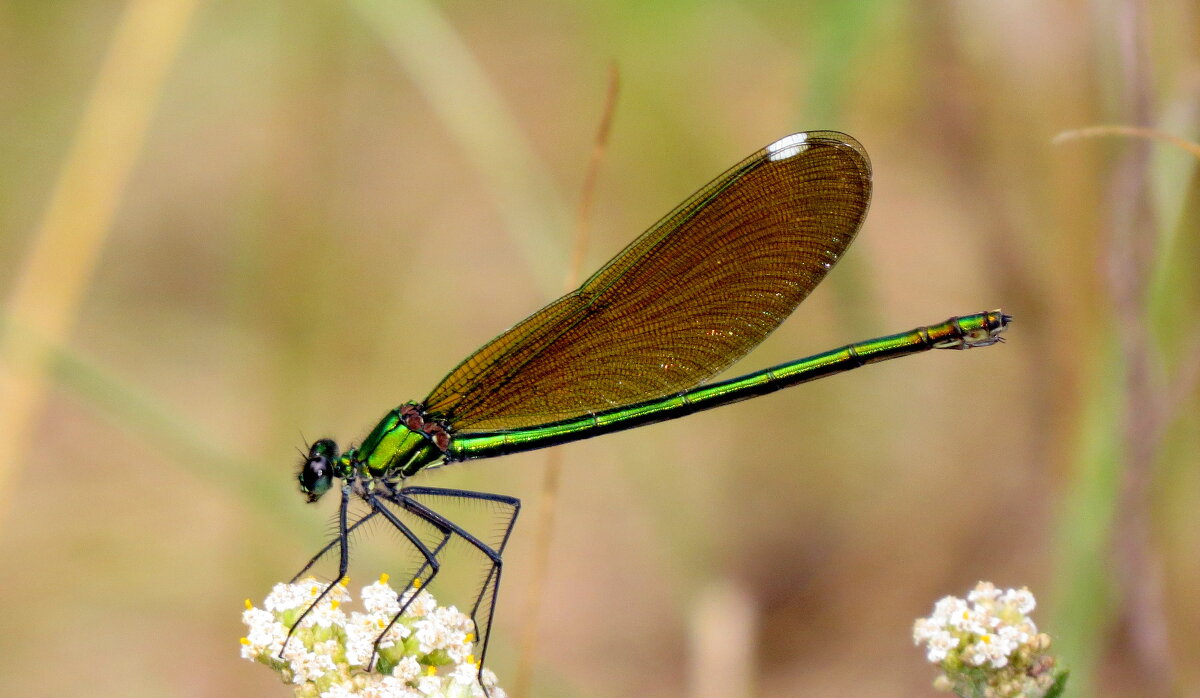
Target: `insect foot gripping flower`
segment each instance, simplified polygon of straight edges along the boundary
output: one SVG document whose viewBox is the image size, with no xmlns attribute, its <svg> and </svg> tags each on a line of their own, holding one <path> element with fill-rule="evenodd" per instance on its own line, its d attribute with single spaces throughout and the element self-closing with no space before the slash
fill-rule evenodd
<svg viewBox="0 0 1200 698">
<path fill-rule="evenodd" d="M 948 596 L 937 602 L 930 617 L 918 619 L 914 624 L 913 637 L 915 644 L 925 646 L 927 659 L 943 671 L 933 683 L 936 688 L 965 696 L 992 698 L 1056 698 L 1065 686 L 1067 671 L 1055 671 L 1056 659 L 1048 653 L 1050 637 L 1038 631 L 1030 615 L 1037 602 L 1027 588 L 1002 590 L 987 582 L 979 582 L 965 599 Z"/>
<path fill-rule="evenodd" d="M 480 670 L 473 654 L 474 625 L 470 618 L 453 607 L 440 607 L 426 589 L 410 589 L 400 595 L 388 585 L 386 574 L 379 581 L 361 589 L 362 612 L 345 610 L 344 605 L 351 600 L 344 581 L 313 606 L 326 585 L 310 577 L 294 584 L 277 584 L 259 609 L 246 600 L 243 620 L 249 629 L 242 641 L 241 657 L 271 667 L 304 698 L 507 698 L 490 669 Z M 377 640 L 386 628 L 373 669 L 368 667 Z M 397 612 L 414 595 L 400 620 L 387 629 Z M 311 609 L 288 640 L 289 629 L 311 605 Z"/>
</svg>

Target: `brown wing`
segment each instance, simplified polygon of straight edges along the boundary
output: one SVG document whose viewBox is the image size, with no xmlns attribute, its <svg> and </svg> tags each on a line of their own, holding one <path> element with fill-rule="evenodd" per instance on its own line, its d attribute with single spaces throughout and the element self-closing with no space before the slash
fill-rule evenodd
<svg viewBox="0 0 1200 698">
<path fill-rule="evenodd" d="M 871 169 L 862 145 L 842 133 L 820 131 L 791 135 L 755 153 L 700 190 L 628 246 L 575 291 L 551 303 L 488 343 L 454 369 L 425 400 L 426 410 L 458 431 L 490 431 L 524 427 L 618 407 L 691 388 L 729 367 L 771 333 L 825 276 L 856 235 L 869 205 Z"/>
</svg>

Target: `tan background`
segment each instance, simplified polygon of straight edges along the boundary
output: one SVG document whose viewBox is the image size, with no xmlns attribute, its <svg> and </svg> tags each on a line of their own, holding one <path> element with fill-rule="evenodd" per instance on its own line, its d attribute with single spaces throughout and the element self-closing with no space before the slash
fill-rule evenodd
<svg viewBox="0 0 1200 698">
<path fill-rule="evenodd" d="M 1057 132 L 1106 122 L 1155 126 L 1187 139 L 1197 137 L 1199 9 L 1190 2 L 448 2 L 211 2 L 63 3 L 10 0 L 0 5 L 0 285 L 6 317 L 0 507 L 0 695 L 287 695 L 268 670 L 237 659 L 241 601 L 290 576 L 323 539 L 335 502 L 308 507 L 294 489 L 295 447 L 325 434 L 352 443 L 394 404 L 423 396 L 458 359 L 560 292 L 578 200 L 613 61 L 623 78 L 612 137 L 599 177 L 586 273 L 707 180 L 756 148 L 794 130 L 832 128 L 856 135 L 874 158 L 876 195 L 864 230 L 844 262 L 788 323 L 737 368 L 750 370 L 846 343 L 1000 305 L 1017 317 L 1006 345 L 978 351 L 922 355 L 676 422 L 561 448 L 563 481 L 534 659 L 534 696 L 700 696 L 745 672 L 754 695 L 892 696 L 928 694 L 933 672 L 910 642 L 910 623 L 944 593 L 962 594 L 979 579 L 1032 588 L 1042 602 L 1034 617 L 1053 635 L 1088 694 L 1196 694 L 1200 685 L 1200 478 L 1197 471 L 1197 220 L 1194 160 L 1172 147 L 1114 138 L 1050 143 Z M 510 550 L 492 662 L 504 685 L 515 686 L 546 454 L 536 453 L 444 469 L 421 482 L 521 495 L 527 504 Z M 398 539 L 376 534 L 355 555 L 357 582 L 386 569 Z"/>
</svg>

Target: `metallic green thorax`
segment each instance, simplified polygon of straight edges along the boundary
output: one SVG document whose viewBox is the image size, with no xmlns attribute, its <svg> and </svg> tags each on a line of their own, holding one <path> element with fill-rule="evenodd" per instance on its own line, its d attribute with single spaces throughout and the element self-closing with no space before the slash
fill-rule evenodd
<svg viewBox="0 0 1200 698">
<path fill-rule="evenodd" d="M 947 320 L 943 323 L 857 343 L 733 379 L 705 385 L 671 395 L 561 421 L 503 431 L 451 433 L 441 431 L 447 427 L 436 420 L 425 421 L 419 405 L 410 402 L 392 411 L 379 423 L 359 448 L 350 450 L 342 456 L 342 463 L 358 462 L 373 475 L 410 476 L 432 463 L 484 458 L 542 448 L 681 417 L 691 413 L 770 393 L 776 390 L 873 363 L 934 349 L 963 349 L 997 343 L 1011 318 L 997 310 Z"/>
<path fill-rule="evenodd" d="M 444 454 L 430 435 L 422 431 L 405 416 L 413 413 L 416 403 L 408 403 L 389 412 L 366 438 L 360 447 L 348 450 L 343 456 L 342 463 L 357 462 L 373 476 L 389 475 L 406 477 L 415 473 L 426 466 L 442 458 Z"/>
</svg>

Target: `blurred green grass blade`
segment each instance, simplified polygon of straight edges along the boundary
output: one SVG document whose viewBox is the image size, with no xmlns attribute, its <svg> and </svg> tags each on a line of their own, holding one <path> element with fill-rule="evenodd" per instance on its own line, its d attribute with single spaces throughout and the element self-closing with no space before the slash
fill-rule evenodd
<svg viewBox="0 0 1200 698">
<path fill-rule="evenodd" d="M 1053 683 L 1044 695 L 1044 698 L 1061 698 L 1065 691 L 1067 682 L 1070 674 L 1070 670 L 1063 670 L 1056 675 Z"/>
<path fill-rule="evenodd" d="M 1179 174 L 1181 178 L 1167 183 L 1162 176 L 1154 179 L 1161 184 L 1155 189 L 1171 189 L 1156 196 L 1156 201 L 1171 196 L 1179 201 L 1178 215 L 1162 221 L 1167 232 L 1159 246 L 1149 288 L 1149 311 L 1154 329 L 1169 364 L 1177 362 L 1182 351 L 1184 357 L 1194 356 L 1194 344 L 1199 339 L 1191 323 L 1178 321 L 1189 316 L 1200 300 L 1200 277 L 1196 273 L 1196 260 L 1200 258 L 1200 170 L 1191 156 L 1184 155 L 1193 161 L 1190 168 L 1181 169 L 1169 163 L 1163 168 L 1172 174 Z M 1180 186 L 1181 181 L 1187 182 L 1185 186 Z"/>
<path fill-rule="evenodd" d="M 567 263 L 566 246 L 570 217 L 554 179 L 534 151 L 502 94 L 437 6 L 422 0 L 355 0 L 352 4 L 368 25 L 375 30 L 420 90 L 483 179 L 511 238 L 518 244 L 526 267 L 547 296 L 560 292 L 562 272 Z"/>
<path fill-rule="evenodd" d="M 801 11 L 812 15 L 812 39 L 814 46 L 808 71 L 807 87 L 798 106 L 799 112 L 811 127 L 824 128 L 853 122 L 844 113 L 849 91 L 857 88 L 861 84 L 854 73 L 862 68 L 860 58 L 864 51 L 874 50 L 877 34 L 882 28 L 896 25 L 895 17 L 905 10 L 893 3 L 870 0 L 865 2 L 824 3 L 804 6 Z M 877 285 L 879 274 L 860 255 L 852 255 L 850 261 L 841 271 L 841 276 L 829 291 L 835 295 L 839 316 L 853 334 L 871 335 L 871 328 L 879 327 L 883 320 Z"/>
<path fill-rule="evenodd" d="M 803 11 L 808 17 L 815 47 L 811 60 L 809 85 L 800 104 L 801 112 L 811 119 L 811 128 L 828 128 L 845 121 L 842 117 L 844 98 L 847 90 L 858 83 L 851 76 L 859 66 L 854 57 L 866 46 L 872 45 L 875 27 L 880 26 L 885 13 L 895 9 L 892 3 L 874 0 L 867 2 L 849 2 L 825 3 L 804 6 Z"/>
<path fill-rule="evenodd" d="M 130 0 L 120 15 L 96 75 L 38 228 L 33 236 L 4 311 L 18 326 L 34 329 L 46 342 L 33 342 L 12 333 L 0 332 L 0 356 L 5 364 L 0 371 L 0 429 L 9 447 L 0 457 L 0 519 L 9 511 L 8 491 L 23 461 L 19 457 L 34 440 L 33 427 L 45 404 L 47 357 L 43 352 L 47 345 L 61 344 L 70 333 L 101 254 L 160 99 L 161 91 L 181 45 L 188 33 L 199 0 Z"/>
<path fill-rule="evenodd" d="M 171 461 L 196 478 L 241 501 L 246 508 L 265 518 L 271 519 L 279 530 L 288 531 L 299 539 L 308 540 L 324 531 L 310 516 L 300 516 L 303 510 L 295 505 L 298 500 L 293 488 L 281 487 L 281 469 L 247 461 L 218 446 L 219 440 L 198 431 L 192 422 L 151 395 L 134 387 L 126 380 L 113 374 L 88 357 L 62 346 L 46 346 L 49 374 L 54 382 L 132 438 L 147 443 L 168 455 Z M 0 323 L 0 330 L 11 324 L 4 318 Z M 10 328 L 18 333 L 22 328 Z"/>
<path fill-rule="evenodd" d="M 1120 461 L 1124 370 L 1117 341 L 1110 335 L 1102 353 L 1097 356 L 1084 384 L 1092 391 L 1083 397 L 1084 413 L 1080 421 L 1079 445 L 1066 486 L 1057 533 L 1057 586 L 1053 593 L 1055 614 L 1047 626 L 1064 661 L 1076 675 L 1075 687 L 1080 689 L 1079 695 L 1092 695 L 1088 682 L 1078 677 L 1091 677 L 1104 644 L 1103 633 L 1108 630 L 1114 617 L 1116 592 L 1113 588 L 1111 545 L 1122 465 Z"/>
</svg>

